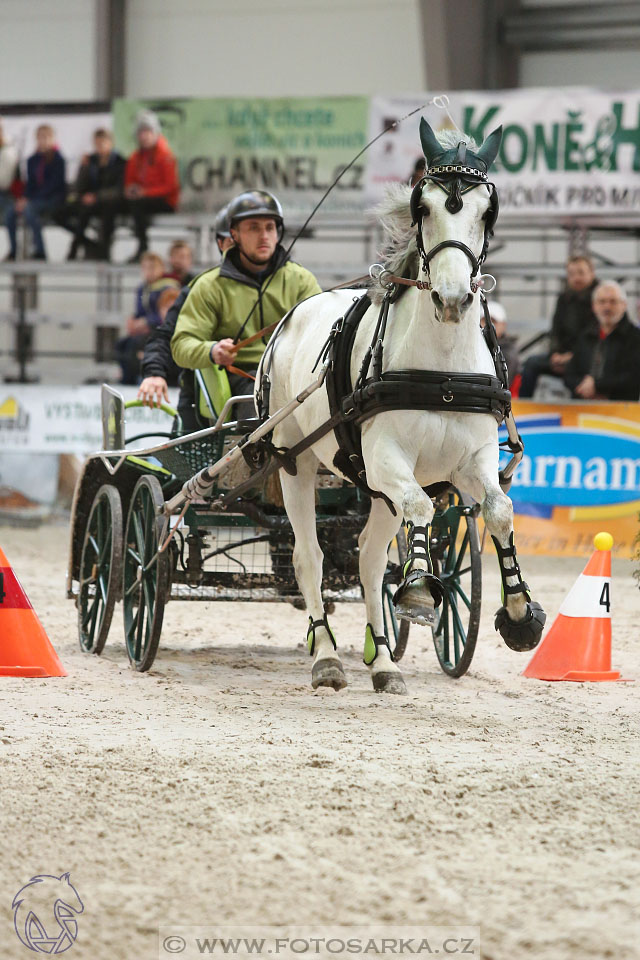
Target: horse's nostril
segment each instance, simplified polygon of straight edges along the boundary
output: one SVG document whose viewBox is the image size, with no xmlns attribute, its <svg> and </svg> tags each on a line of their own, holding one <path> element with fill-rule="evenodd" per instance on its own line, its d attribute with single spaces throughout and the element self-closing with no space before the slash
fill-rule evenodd
<svg viewBox="0 0 640 960">
<path fill-rule="evenodd" d="M 443 309 L 443 301 L 439 295 L 436 291 L 432 291 L 431 295 L 434 305 L 439 309 Z"/>
<path fill-rule="evenodd" d="M 473 302 L 474 297 L 472 293 L 469 293 L 464 299 L 462 302 L 462 308 L 465 309 L 469 308 Z"/>
</svg>

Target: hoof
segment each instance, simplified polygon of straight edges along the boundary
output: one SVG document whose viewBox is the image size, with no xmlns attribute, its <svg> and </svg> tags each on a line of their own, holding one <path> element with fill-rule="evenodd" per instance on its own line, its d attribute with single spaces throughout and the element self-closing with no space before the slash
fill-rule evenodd
<svg viewBox="0 0 640 960">
<path fill-rule="evenodd" d="M 422 580 L 414 584 L 399 589 L 393 600 L 396 616 L 402 619 L 424 626 L 435 626 L 439 620 L 436 612 L 434 598 L 426 581 Z"/>
<path fill-rule="evenodd" d="M 407 695 L 408 691 L 403 677 L 400 672 L 381 672 L 372 675 L 372 679 L 374 691 L 397 695 Z"/>
<path fill-rule="evenodd" d="M 507 646 L 514 651 L 521 652 L 533 650 L 539 643 L 546 620 L 546 613 L 538 602 L 532 601 L 527 604 L 527 614 L 523 620 L 512 621 L 504 605 L 497 611 L 495 619 L 495 629 L 499 631 Z"/>
<path fill-rule="evenodd" d="M 330 687 L 337 691 L 347 686 L 347 682 L 341 662 L 336 659 L 327 658 L 318 661 L 312 665 L 312 686 L 314 690 L 320 687 Z"/>
</svg>

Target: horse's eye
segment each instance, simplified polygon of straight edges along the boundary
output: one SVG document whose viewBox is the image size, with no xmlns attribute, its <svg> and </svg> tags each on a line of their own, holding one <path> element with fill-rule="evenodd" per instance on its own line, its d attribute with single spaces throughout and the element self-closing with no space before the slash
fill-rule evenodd
<svg viewBox="0 0 640 960">
<path fill-rule="evenodd" d="M 430 208 L 426 205 L 423 202 L 420 207 L 421 212 L 424 218 L 430 215 Z"/>
</svg>

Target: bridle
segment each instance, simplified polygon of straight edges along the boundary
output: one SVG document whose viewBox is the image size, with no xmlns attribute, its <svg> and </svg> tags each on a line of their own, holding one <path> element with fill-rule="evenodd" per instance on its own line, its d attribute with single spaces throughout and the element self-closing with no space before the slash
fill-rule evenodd
<svg viewBox="0 0 640 960">
<path fill-rule="evenodd" d="M 437 253 L 448 247 L 459 249 L 467 256 L 471 266 L 470 289 L 474 293 L 483 285 L 480 269 L 486 259 L 490 242 L 498 215 L 499 203 L 495 184 L 489 181 L 487 174 L 476 168 L 466 164 L 466 143 L 459 143 L 455 163 L 432 165 L 413 188 L 410 201 L 410 210 L 412 218 L 412 225 L 417 227 L 416 242 L 426 280 L 416 281 L 412 284 L 421 289 L 431 290 L 430 263 Z M 425 252 L 422 234 L 422 221 L 425 215 L 424 211 L 420 204 L 423 189 L 427 181 L 433 182 L 448 195 L 445 204 L 445 209 L 454 214 L 463 208 L 463 195 L 483 184 L 490 189 L 489 207 L 485 216 L 485 224 L 482 250 L 478 258 L 464 242 L 456 240 L 445 240 Z"/>
</svg>

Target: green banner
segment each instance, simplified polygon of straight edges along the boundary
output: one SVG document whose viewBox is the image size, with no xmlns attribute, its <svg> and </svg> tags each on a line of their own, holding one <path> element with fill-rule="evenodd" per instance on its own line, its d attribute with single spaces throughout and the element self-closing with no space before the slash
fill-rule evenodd
<svg viewBox="0 0 640 960">
<path fill-rule="evenodd" d="M 178 159 L 181 179 L 181 210 L 214 211 L 243 189 L 255 187 L 274 191 L 288 213 L 307 213 L 333 180 L 365 144 L 368 126 L 369 99 L 365 97 L 317 98 L 241 99 L 115 100 L 113 105 L 115 138 L 118 149 L 127 156 L 135 149 L 135 119 L 139 109 L 150 109 L 157 113 L 164 134 Z M 364 158 L 348 171 L 323 208 L 327 211 L 362 209 L 365 163 Z"/>
</svg>

